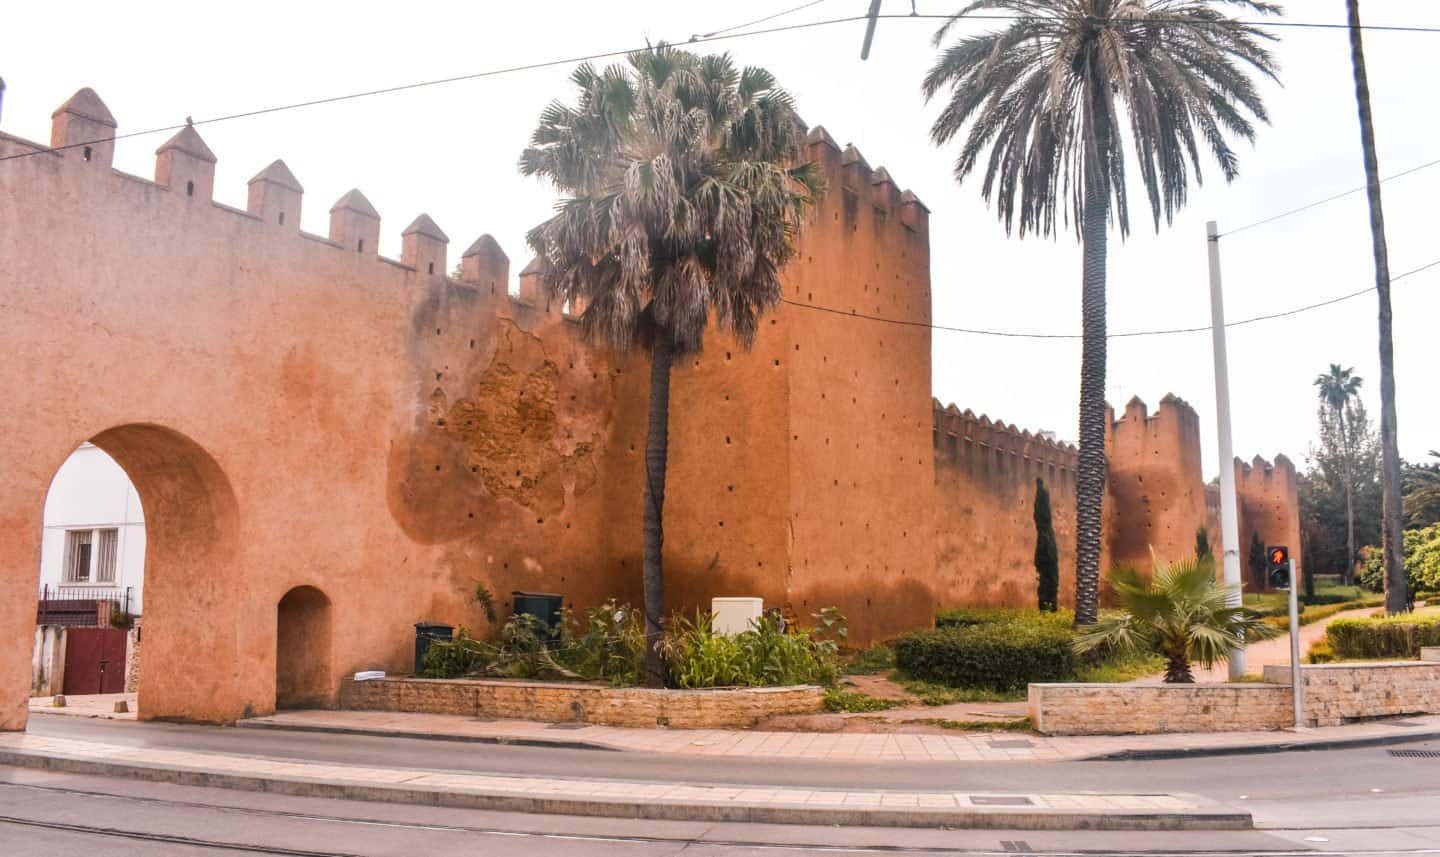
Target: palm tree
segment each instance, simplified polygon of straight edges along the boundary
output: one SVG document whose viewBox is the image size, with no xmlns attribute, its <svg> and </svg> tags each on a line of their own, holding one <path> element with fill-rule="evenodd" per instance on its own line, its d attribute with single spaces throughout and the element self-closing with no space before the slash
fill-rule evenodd
<svg viewBox="0 0 1440 857">
<path fill-rule="evenodd" d="M 579 321 L 586 336 L 622 352 L 638 346 L 649 350 L 651 363 L 643 506 L 643 584 L 647 641 L 646 680 L 657 685 L 665 679 L 660 647 L 665 612 L 662 555 L 671 368 L 677 358 L 700 351 L 712 311 L 719 329 L 734 336 L 747 349 L 754 341 L 762 315 L 781 300 L 778 272 L 791 257 L 805 210 L 823 188 L 821 173 L 801 156 L 806 130 L 789 96 L 763 68 L 737 68 L 728 55 L 700 56 L 661 44 L 600 71 L 585 63 L 570 76 L 579 93 L 575 106 L 552 102 L 544 111 L 519 164 L 523 175 L 547 177 L 562 195 L 554 216 L 528 232 L 528 242 L 544 263 L 543 279 L 557 300 L 584 309 Z"/>
<path fill-rule="evenodd" d="M 1197 185 L 1202 181 L 1202 147 L 1214 156 L 1227 182 L 1238 175 L 1237 158 L 1226 135 L 1254 140 L 1251 117 L 1267 122 L 1267 111 L 1245 67 L 1275 79 L 1278 67 L 1263 43 L 1271 37 L 1222 13 L 1216 6 L 1236 6 L 1260 14 L 1279 13 L 1278 6 L 1257 0 L 973 0 L 935 34 L 939 46 L 952 26 L 976 11 L 1011 13 L 1016 19 L 1003 30 L 955 39 L 940 55 L 922 83 L 927 100 L 948 89 L 949 99 L 931 128 L 932 141 L 943 146 L 969 127 L 953 170 L 958 182 L 983 166 L 982 196 L 994 203 L 1008 233 L 1018 217 L 1020 235 L 1057 233 L 1057 209 L 1083 245 L 1082 352 L 1079 421 L 1080 447 L 1077 477 L 1076 625 L 1096 622 L 1105 484 L 1106 260 L 1108 231 L 1113 221 L 1123 238 L 1130 232 L 1126 164 L 1137 164 L 1156 229 L 1185 203 L 1192 168 Z"/>
<path fill-rule="evenodd" d="M 1364 161 L 1377 288 L 1380 356 L 1382 529 L 1382 546 L 1385 551 L 1385 597 L 1387 614 L 1403 612 L 1410 606 L 1403 560 L 1403 505 L 1400 490 L 1400 461 L 1397 432 L 1389 265 L 1373 119 L 1363 46 L 1358 0 L 1347 0 L 1351 53 Z"/>
<path fill-rule="evenodd" d="M 1437 463 L 1426 466 L 1422 464 L 1408 466 L 1404 472 L 1410 483 L 1403 496 L 1404 506 L 1407 512 L 1407 527 L 1424 528 L 1440 519 L 1440 451 L 1430 450 L 1429 455 L 1437 459 Z"/>
<path fill-rule="evenodd" d="M 1347 585 L 1352 584 L 1356 550 L 1354 532 L 1353 489 L 1353 464 L 1354 452 L 1351 441 L 1351 403 L 1359 398 L 1359 392 L 1364 379 L 1354 374 L 1354 367 L 1343 368 L 1338 364 L 1331 363 L 1328 371 L 1317 376 L 1313 383 L 1317 387 L 1322 406 L 1328 411 L 1332 424 L 1332 429 L 1340 445 L 1345 485 L 1347 527 L 1347 559 L 1343 574 L 1343 582 Z"/>
<path fill-rule="evenodd" d="M 1166 683 L 1194 683 L 1190 663 L 1197 661 L 1207 668 L 1228 659 L 1231 652 L 1250 642 L 1278 637 L 1280 631 L 1264 623 L 1260 617 L 1242 607 L 1229 604 L 1235 587 L 1215 581 L 1213 558 L 1192 558 L 1168 565 L 1155 556 L 1153 577 L 1148 581 L 1131 568 L 1113 573 L 1109 579 L 1124 612 L 1084 630 L 1075 640 L 1076 651 L 1083 653 L 1104 647 L 1124 652 L 1158 653 L 1167 660 Z"/>
</svg>

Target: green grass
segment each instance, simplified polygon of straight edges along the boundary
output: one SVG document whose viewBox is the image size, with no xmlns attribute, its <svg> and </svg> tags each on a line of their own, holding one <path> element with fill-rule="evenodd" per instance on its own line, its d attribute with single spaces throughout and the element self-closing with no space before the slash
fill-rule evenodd
<svg viewBox="0 0 1440 857">
<path fill-rule="evenodd" d="M 920 700 L 923 705 L 936 706 L 963 703 L 1024 701 L 1027 697 L 1027 690 L 1023 688 L 1013 691 L 999 691 L 981 688 L 958 688 L 938 683 L 916 679 L 902 672 L 897 672 L 891 677 L 894 681 Z"/>
<path fill-rule="evenodd" d="M 1032 730 L 1032 720 L 1028 716 L 1011 720 L 961 720 L 939 719 L 927 722 L 942 728 L 969 731 L 994 732 L 1027 732 Z"/>
<path fill-rule="evenodd" d="M 1166 660 L 1158 655 L 1133 653 L 1113 656 L 1094 666 L 1082 664 L 1076 674 L 1076 681 L 1091 683 L 1123 683 L 1165 672 Z"/>
<path fill-rule="evenodd" d="M 849 675 L 873 675 L 888 672 L 894 669 L 896 665 L 894 649 L 887 644 L 879 644 L 855 652 L 848 664 L 844 666 L 842 672 Z"/>
<path fill-rule="evenodd" d="M 873 697 L 859 692 L 842 690 L 834 687 L 826 691 L 824 699 L 824 706 L 827 711 L 852 713 L 861 712 L 874 712 L 902 706 L 904 702 Z"/>
</svg>

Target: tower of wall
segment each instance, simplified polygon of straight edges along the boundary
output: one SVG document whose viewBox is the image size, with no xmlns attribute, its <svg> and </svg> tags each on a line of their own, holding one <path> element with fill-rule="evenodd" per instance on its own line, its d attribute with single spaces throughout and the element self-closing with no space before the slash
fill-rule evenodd
<svg viewBox="0 0 1440 857">
<path fill-rule="evenodd" d="M 856 639 L 883 638 L 931 622 L 935 605 L 932 531 L 933 483 L 929 248 L 928 211 L 912 192 L 902 190 L 884 167 L 871 167 L 855 147 L 840 147 L 825 129 L 817 126 L 808 137 L 809 160 L 822 166 L 829 190 L 810 215 L 796 258 L 782 277 L 787 302 L 774 319 L 785 338 L 781 363 L 788 368 L 789 507 L 785 525 L 790 558 L 784 576 L 786 598 L 801 617 L 834 603 L 848 614 Z M 911 324 L 881 322 L 856 316 L 867 315 Z"/>
<path fill-rule="evenodd" d="M 1242 572 L 1247 591 L 1266 588 L 1267 582 L 1263 576 L 1255 577 L 1248 573 L 1248 550 L 1256 534 L 1264 545 L 1287 545 L 1298 568 L 1302 562 L 1302 544 L 1300 534 L 1297 473 L 1293 464 L 1284 454 L 1276 455 L 1273 464 L 1257 455 L 1249 464 L 1238 458 L 1234 460 Z"/>
<path fill-rule="evenodd" d="M 1202 473 L 1198 414 L 1185 401 L 1167 393 L 1152 416 L 1138 396 L 1128 403 L 1122 416 L 1112 421 L 1107 440 L 1109 503 L 1114 507 L 1108 539 L 1113 567 L 1133 567 L 1147 573 L 1152 568 L 1151 551 L 1162 560 L 1171 561 L 1194 555 L 1196 530 L 1207 521 Z"/>
</svg>

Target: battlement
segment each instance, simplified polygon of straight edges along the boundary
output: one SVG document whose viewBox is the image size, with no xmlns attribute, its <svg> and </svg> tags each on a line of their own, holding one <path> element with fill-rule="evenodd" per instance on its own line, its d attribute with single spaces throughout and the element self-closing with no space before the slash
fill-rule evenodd
<svg viewBox="0 0 1440 857">
<path fill-rule="evenodd" d="M 818 125 L 810 130 L 806 142 L 808 157 L 824 170 L 831 194 L 839 196 L 843 202 L 843 211 L 847 224 L 856 232 L 866 209 L 876 229 L 882 229 L 893 223 L 928 240 L 928 226 L 929 210 L 911 190 L 902 190 L 884 166 L 872 168 L 858 149 L 852 144 L 841 147 L 823 126 Z"/>
<path fill-rule="evenodd" d="M 1288 486 L 1295 486 L 1297 482 L 1297 473 L 1294 463 L 1282 453 L 1276 455 L 1273 464 L 1258 454 L 1248 463 L 1236 456 L 1234 463 L 1238 483 L 1251 484 L 1262 484 L 1280 480 Z"/>
<path fill-rule="evenodd" d="M 1107 404 L 1107 416 L 1111 434 L 1127 434 L 1134 431 L 1136 426 L 1147 427 L 1153 431 L 1161 424 L 1173 422 L 1179 426 L 1199 433 L 1199 415 L 1186 400 L 1168 392 L 1160 401 L 1160 405 L 1153 415 L 1149 413 L 1147 404 L 1137 395 L 1128 402 L 1121 417 L 1116 418 L 1113 407 Z"/>
<path fill-rule="evenodd" d="M 112 168 L 118 122 L 94 89 L 83 88 L 53 112 L 50 146 L 0 133 L 0 150 L 8 153 L 39 152 L 33 159 L 44 168 L 89 173 L 79 181 L 117 181 L 129 186 L 169 192 L 170 198 L 146 196 L 141 204 L 157 201 L 206 206 L 210 210 L 263 223 L 278 241 L 301 239 L 408 272 L 439 285 L 449 282 L 481 289 L 493 295 L 508 294 L 509 261 L 492 236 L 482 234 L 463 255 L 459 280 L 450 278 L 448 264 L 448 236 L 428 215 L 421 213 L 402 232 L 402 252 L 399 260 L 379 256 L 381 215 L 358 188 L 344 193 L 330 208 L 328 235 L 320 236 L 299 229 L 305 189 L 282 159 L 273 161 L 248 181 L 246 207 L 242 210 L 213 200 L 216 157 L 193 124 L 187 124 L 156 150 L 154 181 Z"/>
<path fill-rule="evenodd" d="M 1007 457 L 1014 466 L 1008 469 L 1017 471 L 1024 469 L 1017 465 L 1031 463 L 1052 467 L 1058 472 L 1072 473 L 1078 465 L 1078 448 L 1043 434 L 1030 432 L 999 420 L 993 421 L 986 415 L 976 415 L 969 409 L 961 411 L 953 404 L 942 406 L 938 400 L 932 399 L 935 455 L 937 463 L 964 464 L 969 460 L 984 460 L 988 467 L 989 459 L 986 453 L 994 452 L 998 461 Z"/>
</svg>

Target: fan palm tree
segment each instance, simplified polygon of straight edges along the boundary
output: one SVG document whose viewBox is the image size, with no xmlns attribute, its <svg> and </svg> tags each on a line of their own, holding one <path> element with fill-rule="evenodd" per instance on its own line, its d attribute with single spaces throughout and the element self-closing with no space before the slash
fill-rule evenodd
<svg viewBox="0 0 1440 857">
<path fill-rule="evenodd" d="M 1436 463 L 1429 465 L 1411 465 L 1405 472 L 1410 478 L 1411 484 L 1403 495 L 1404 506 L 1407 512 L 1407 525 L 1417 528 L 1426 527 L 1440 519 L 1440 451 L 1431 450 L 1428 455 L 1437 459 Z"/>
<path fill-rule="evenodd" d="M 1403 504 L 1401 494 L 1393 354 L 1391 287 L 1376 143 L 1364 53 L 1358 0 L 1347 0 L 1347 6 L 1352 62 L 1367 188 L 1378 304 L 1381 416 L 1380 420 L 1382 511 L 1382 546 L 1385 551 L 1385 599 L 1387 614 L 1405 612 L 1409 606 L 1408 585 L 1403 559 Z"/>
<path fill-rule="evenodd" d="M 562 195 L 554 216 L 528 232 L 528 242 L 544 263 L 543 280 L 557 300 L 583 309 L 579 322 L 586 336 L 620 351 L 645 347 L 651 359 L 643 505 L 643 588 L 647 640 L 646 679 L 656 685 L 665 678 L 660 652 L 664 598 L 662 551 L 671 367 L 676 358 L 700 351 L 712 311 L 718 327 L 748 348 L 755 338 L 762 315 L 781 301 L 779 271 L 792 256 L 804 213 L 822 187 L 821 173 L 801 157 L 806 130 L 791 99 L 769 72 L 757 67 L 737 68 L 728 55 L 700 56 L 661 44 L 602 70 L 584 63 L 570 76 L 579 94 L 574 106 L 554 102 L 545 109 L 519 164 L 522 174 L 548 178 Z"/>
<path fill-rule="evenodd" d="M 1347 559 L 1343 574 L 1343 582 L 1347 585 L 1352 583 L 1356 551 L 1354 532 L 1353 489 L 1353 478 L 1354 452 L 1351 442 L 1351 403 L 1357 399 L 1364 379 L 1354 373 L 1354 367 L 1343 368 L 1338 364 L 1331 363 L 1328 371 L 1317 376 L 1313 383 L 1317 387 L 1318 395 L 1332 422 L 1332 428 L 1341 448 L 1345 486 L 1347 530 Z"/>
<path fill-rule="evenodd" d="M 958 38 L 943 50 L 922 83 L 927 100 L 947 90 L 948 99 L 930 131 L 934 144 L 945 145 L 969 127 L 953 170 L 958 182 L 981 169 L 983 198 L 994 203 L 1006 230 L 1051 235 L 1058 232 L 1057 215 L 1073 227 L 1083 246 L 1082 351 L 1077 482 L 1076 624 L 1096 621 L 1105 484 L 1106 260 L 1109 227 L 1116 224 L 1123 239 L 1130 229 L 1126 164 L 1136 164 L 1156 229 L 1185 204 L 1190 179 L 1202 181 L 1202 149 L 1213 156 L 1227 182 L 1238 175 L 1237 157 L 1226 137 L 1255 138 L 1252 118 L 1268 122 L 1262 99 L 1246 70 L 1276 78 L 1277 67 L 1260 28 L 1230 18 L 1217 7 L 1230 6 L 1261 14 L 1279 13 L 1279 6 L 1257 0 L 973 0 L 936 33 L 935 45 L 942 44 L 952 27 L 973 12 L 1011 13 L 1016 20 L 1003 30 Z"/>
<path fill-rule="evenodd" d="M 1213 558 L 1192 558 L 1167 565 L 1156 556 L 1153 577 L 1148 581 L 1132 569 L 1113 572 L 1109 579 L 1124 613 L 1083 630 L 1075 639 L 1075 648 L 1080 654 L 1104 647 L 1123 652 L 1157 653 L 1166 659 L 1165 682 L 1192 683 L 1191 662 L 1198 662 L 1207 668 L 1228 659 L 1231 651 L 1241 648 L 1244 643 L 1273 638 L 1281 631 L 1264 623 L 1260 617 L 1240 606 L 1232 606 L 1230 600 L 1236 587 L 1215 581 Z"/>
</svg>

